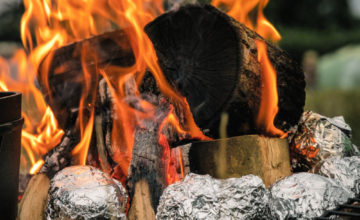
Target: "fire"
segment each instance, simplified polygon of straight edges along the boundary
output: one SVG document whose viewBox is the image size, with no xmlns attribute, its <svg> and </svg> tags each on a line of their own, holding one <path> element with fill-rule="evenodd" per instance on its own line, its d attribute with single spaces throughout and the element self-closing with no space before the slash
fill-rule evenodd
<svg viewBox="0 0 360 220">
<path fill-rule="evenodd" d="M 36 86 L 36 72 L 31 63 L 31 57 L 26 55 L 25 50 L 18 50 L 10 61 L 0 58 L 0 91 L 20 91 L 23 95 L 23 110 L 22 115 L 24 118 L 24 127 L 22 131 L 22 135 L 21 142 L 24 149 L 31 164 L 30 174 L 34 174 L 39 170 L 44 162 L 41 157 L 60 142 L 64 132 L 58 128 L 57 122 L 51 110 L 47 105 L 40 90 Z"/>
<path fill-rule="evenodd" d="M 261 41 L 256 41 L 257 46 L 258 50 L 258 60 L 261 65 L 262 75 L 262 97 L 259 112 L 256 121 L 258 127 L 264 129 L 266 134 L 275 136 L 276 135 L 281 136 L 285 133 L 274 126 L 273 122 L 276 115 L 278 111 L 278 99 L 276 77 L 276 72 L 270 61 L 267 56 L 266 47 L 265 42 Z"/>
<path fill-rule="evenodd" d="M 281 36 L 276 29 L 266 18 L 263 13 L 264 8 L 265 8 L 269 1 L 270 0 L 212 0 L 211 4 L 214 6 L 225 10 L 227 14 L 231 16 L 241 23 L 242 23 L 249 28 L 257 32 L 261 36 L 266 39 L 269 39 L 275 42 L 279 41 L 281 38 Z"/>
<path fill-rule="evenodd" d="M 64 133 L 59 127 L 52 111 L 45 101 L 37 85 L 37 75 L 41 63 L 50 51 L 70 43 L 94 36 L 112 30 L 123 29 L 128 37 L 136 60 L 133 66 L 124 68 L 112 66 L 105 69 L 98 67 L 95 71 L 87 69 L 86 62 L 96 63 L 97 55 L 91 48 L 81 48 L 82 60 L 82 66 L 84 77 L 83 88 L 79 105 L 79 112 L 76 126 L 79 131 L 81 140 L 72 152 L 75 163 L 86 164 L 88 149 L 91 142 L 94 124 L 94 109 L 96 98 L 97 82 L 101 77 L 105 79 L 110 89 L 113 100 L 114 117 L 112 139 L 112 144 L 115 162 L 119 165 L 122 174 L 126 176 L 131 159 L 135 128 L 140 125 L 144 119 L 152 118 L 156 107 L 141 98 L 136 86 L 140 84 L 146 71 L 150 71 L 154 77 L 162 93 L 168 97 L 173 106 L 182 106 L 184 118 L 181 122 L 172 109 L 162 124 L 173 127 L 180 135 L 185 135 L 202 140 L 208 139 L 196 124 L 194 120 L 187 101 L 168 84 L 158 64 L 156 54 L 151 41 L 143 30 L 145 25 L 164 12 L 163 5 L 163 0 L 58 0 L 24 0 L 25 12 L 21 21 L 21 37 L 25 50 L 19 50 L 9 62 L 0 58 L 0 91 L 14 90 L 23 93 L 23 99 L 25 124 L 22 134 L 22 145 L 32 166 L 30 173 L 36 173 L 45 162 L 40 158 L 59 143 Z M 262 12 L 268 1 L 264 0 L 249 1 L 241 0 L 213 0 L 212 4 L 217 7 L 228 7 L 228 14 L 258 32 L 262 37 L 276 41 L 280 39 L 280 35 L 265 17 Z M 179 180 L 173 173 L 169 147 L 165 136 L 159 133 L 159 141 L 164 148 L 164 155 L 163 160 L 167 160 L 168 183 Z M 264 65 L 263 72 L 272 72 L 270 62 L 266 61 L 266 49 L 259 48 L 259 62 Z M 125 99 L 129 96 L 136 97 L 139 103 L 140 109 L 133 109 Z M 135 87 L 130 93 L 127 89 L 128 84 L 133 82 Z M 277 100 L 273 99 L 272 105 L 263 108 L 276 108 Z M 41 82 L 47 82 L 48 78 L 47 74 L 42 74 Z M 271 81 L 272 91 L 276 90 L 276 82 Z M 273 116 L 277 115 L 275 110 L 267 110 Z M 251 14 L 257 12 L 256 19 L 252 19 Z M 49 85 L 45 85 L 44 89 L 50 91 Z M 268 121 L 273 122 L 273 118 L 266 117 Z M 46 72 L 47 65 L 40 70 Z M 276 93 L 271 93 L 271 97 L 277 97 Z M 269 133 L 278 135 L 278 131 Z"/>
<path fill-rule="evenodd" d="M 257 58 L 260 64 L 262 75 L 262 92 L 261 101 L 258 114 L 255 120 L 257 128 L 267 135 L 274 136 L 286 137 L 286 133 L 282 131 L 274 126 L 274 120 L 278 110 L 278 98 L 276 76 L 277 78 L 276 72 L 267 55 L 266 45 L 264 41 L 258 40 L 256 43 L 258 54 Z M 227 10 L 227 14 L 233 17 L 237 20 L 256 32 L 264 38 L 276 42 L 280 40 L 281 36 L 275 28 L 266 18 L 262 12 L 270 0 L 255 0 L 251 1 L 247 0 L 213 0 L 212 3 L 215 7 L 225 8 Z"/>
<path fill-rule="evenodd" d="M 111 91 L 114 100 L 113 107 L 115 116 L 113 125 L 112 144 L 115 154 L 114 158 L 120 167 L 122 174 L 126 175 L 131 159 L 135 128 L 141 125 L 142 120 L 153 117 L 154 110 L 156 107 L 141 99 L 137 90 L 131 91 L 131 96 L 135 96 L 139 101 L 142 110 L 132 108 L 126 101 L 128 94 L 126 87 L 130 80 L 134 80 L 139 85 L 147 69 L 151 72 L 156 80 L 160 89 L 171 101 L 176 106 L 184 106 L 185 121 L 180 123 L 172 112 L 165 122 L 173 125 L 179 133 L 186 134 L 201 139 L 207 139 L 194 122 L 190 109 L 185 98 L 173 90 L 167 82 L 157 62 L 156 53 L 150 40 L 143 30 L 145 25 L 164 12 L 162 0 L 126 0 L 122 1 L 114 0 L 64 0 L 60 1 L 46 0 L 24 0 L 25 12 L 21 21 L 21 38 L 26 51 L 22 50 L 13 58 L 18 62 L 17 66 L 24 69 L 18 72 L 27 80 L 22 84 L 22 77 L 10 78 L 10 68 L 5 60 L 1 60 L 1 70 L 0 86 L 1 90 L 16 90 L 23 93 L 24 100 L 29 100 L 29 104 L 24 106 L 24 111 L 32 109 L 31 114 L 23 113 L 25 120 L 25 128 L 22 134 L 22 144 L 32 165 L 30 172 L 35 173 L 39 170 L 44 162 L 40 157 L 59 144 L 64 133 L 58 126 L 53 113 L 44 100 L 36 84 L 36 79 L 41 63 L 50 51 L 70 43 L 113 30 L 122 29 L 126 32 L 136 59 L 134 66 L 125 68 L 119 67 L 97 68 L 95 73 L 87 69 L 86 62 L 96 63 L 96 53 L 90 48 L 81 48 L 83 73 L 84 77 L 83 88 L 79 105 L 79 111 L 77 124 L 81 140 L 73 150 L 74 161 L 80 164 L 85 164 L 94 126 L 94 110 L 97 87 L 96 82 L 100 76 L 105 79 Z M 47 82 L 48 78 L 47 74 L 42 74 L 41 82 Z M 45 71 L 48 66 L 42 65 L 41 73 Z M 45 85 L 43 89 L 50 91 L 49 85 Z M 37 115 L 43 115 L 42 120 Z"/>
</svg>

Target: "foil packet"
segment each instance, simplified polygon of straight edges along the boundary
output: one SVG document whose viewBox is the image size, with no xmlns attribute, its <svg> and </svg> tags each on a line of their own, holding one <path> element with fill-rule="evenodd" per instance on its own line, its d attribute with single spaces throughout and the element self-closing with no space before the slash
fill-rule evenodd
<svg viewBox="0 0 360 220">
<path fill-rule="evenodd" d="M 111 178 L 105 173 L 91 166 L 71 166 L 60 171 L 51 179 L 48 197 L 48 203 L 46 213 L 45 212 L 47 220 L 56 219 L 86 219 L 126 219 L 125 210 L 126 212 L 127 195 L 125 190 L 121 183 Z"/>
<path fill-rule="evenodd" d="M 292 131 L 289 137 L 290 147 L 290 151 L 292 166 L 294 172 L 303 171 L 308 171 L 319 162 L 327 158 L 334 156 L 348 156 L 359 155 L 359 151 L 357 147 L 352 144 L 350 139 L 351 135 L 351 130 L 350 126 L 346 124 L 342 116 L 331 118 L 326 117 L 311 111 L 305 111 L 303 114 L 297 126 L 291 129 Z"/>
<path fill-rule="evenodd" d="M 316 174 L 308 173 L 297 173 L 283 179 L 275 183 L 270 189 L 271 196 L 270 199 L 270 209 L 274 219 L 311 219 L 315 217 L 321 216 L 324 211 L 333 209 L 338 205 L 346 202 L 348 198 L 353 197 L 354 193 L 344 187 L 331 179 Z"/>
<path fill-rule="evenodd" d="M 341 157 L 337 156 L 329 158 L 322 162 L 318 165 L 313 168 L 311 172 L 333 179 L 341 184 L 348 189 L 352 191 L 358 196 L 360 193 L 360 156 L 345 157 Z"/>
<path fill-rule="evenodd" d="M 160 203 L 157 209 L 156 219 L 200 219 L 213 220 L 222 219 L 271 219 L 269 205 L 269 193 L 262 180 L 258 177 L 253 175 L 249 175 L 239 178 L 231 178 L 224 180 L 215 179 L 208 175 L 200 175 L 189 173 L 183 181 L 172 184 L 165 189 L 160 199 Z"/>
</svg>

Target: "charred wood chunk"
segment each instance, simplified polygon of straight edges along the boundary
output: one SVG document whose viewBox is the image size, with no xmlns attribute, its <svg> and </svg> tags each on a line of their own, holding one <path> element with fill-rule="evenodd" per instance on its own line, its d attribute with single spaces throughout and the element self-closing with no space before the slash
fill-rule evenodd
<svg viewBox="0 0 360 220">
<path fill-rule="evenodd" d="M 135 139 L 132 154 L 132 158 L 129 170 L 128 178 L 126 184 L 130 198 L 130 202 L 131 204 L 136 190 L 136 183 L 140 181 L 144 181 L 148 183 L 151 199 L 151 203 L 153 210 L 156 210 L 159 203 L 159 199 L 163 190 L 166 186 L 165 167 L 165 163 L 163 160 L 163 148 L 159 143 L 160 125 L 167 115 L 169 111 L 168 106 L 159 106 L 156 111 L 154 119 L 144 120 L 140 126 L 135 131 Z"/>
<path fill-rule="evenodd" d="M 146 26 L 145 30 L 154 45 L 158 57 L 158 61 L 167 79 L 188 101 L 196 123 L 202 129 L 210 129 L 210 136 L 217 138 L 221 112 L 229 113 L 228 136 L 235 136 L 248 133 L 259 133 L 254 124 L 259 108 L 261 96 L 261 69 L 257 57 L 257 48 L 254 40 L 266 41 L 267 46 L 268 55 L 277 72 L 277 86 L 279 98 L 279 111 L 275 119 L 275 126 L 286 131 L 291 126 L 297 123 L 302 113 L 305 100 L 305 86 L 304 75 L 299 65 L 292 60 L 288 54 L 275 45 L 264 40 L 256 33 L 217 9 L 209 5 L 187 5 L 177 10 L 166 13 L 160 16 Z"/>
<path fill-rule="evenodd" d="M 44 59 L 39 69 L 38 79 L 42 88 L 42 91 L 59 122 L 61 128 L 66 129 L 72 128 L 75 122 L 78 113 L 70 110 L 79 108 L 79 103 L 83 89 L 84 77 L 84 68 L 91 74 L 94 75 L 98 74 L 97 69 L 112 66 L 128 67 L 134 64 L 135 60 L 128 38 L 123 30 L 118 30 L 106 33 L 87 39 L 86 39 L 64 46 L 53 51 Z M 84 59 L 84 50 L 89 51 L 94 55 L 93 59 Z M 97 86 L 98 82 L 92 84 Z"/>
<path fill-rule="evenodd" d="M 79 141 L 78 135 L 73 134 L 70 130 L 64 136 L 61 141 L 60 144 L 51 150 L 44 156 L 44 160 L 45 162 L 40 171 L 40 173 L 44 173 L 50 178 L 51 178 L 59 171 L 69 165 L 70 165 L 71 161 L 71 152 L 76 145 Z"/>
</svg>

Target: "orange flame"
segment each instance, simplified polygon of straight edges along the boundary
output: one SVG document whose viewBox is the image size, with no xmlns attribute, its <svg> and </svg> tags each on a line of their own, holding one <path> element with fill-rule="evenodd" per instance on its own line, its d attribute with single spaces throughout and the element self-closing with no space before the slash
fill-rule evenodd
<svg viewBox="0 0 360 220">
<path fill-rule="evenodd" d="M 106 80 L 112 94 L 114 114 L 114 120 L 112 138 L 112 144 L 115 162 L 119 165 L 123 174 L 127 175 L 132 153 L 134 138 L 134 131 L 136 126 L 140 126 L 143 119 L 153 117 L 154 111 L 156 107 L 141 99 L 135 85 L 130 95 L 138 98 L 142 110 L 136 110 L 127 103 L 126 99 L 129 95 L 126 87 L 132 79 L 139 86 L 146 71 L 149 70 L 153 75 L 162 93 L 168 97 L 174 106 L 180 106 L 184 109 L 185 121 L 180 123 L 175 114 L 171 112 L 164 123 L 171 124 L 180 134 L 184 134 L 204 140 L 208 139 L 201 131 L 195 123 L 187 101 L 170 86 L 164 76 L 157 62 L 157 57 L 151 41 L 143 30 L 144 26 L 163 12 L 163 0 L 81 0 L 24 0 L 25 8 L 26 9 L 21 21 L 21 38 L 28 55 L 22 49 L 8 62 L 0 58 L 0 90 L 16 90 L 23 93 L 25 126 L 22 135 L 22 144 L 33 166 L 31 173 L 36 173 L 44 162 L 39 158 L 59 143 L 64 133 L 58 126 L 51 109 L 47 106 L 35 83 L 40 64 L 50 51 L 72 42 L 113 30 L 122 29 L 126 32 L 135 56 L 135 64 L 130 67 L 108 67 L 104 69 L 88 70 L 85 64 L 89 61 L 96 63 L 96 53 L 89 48 L 81 48 L 83 73 L 84 77 L 83 88 L 79 105 L 78 125 L 81 137 L 81 141 L 72 152 L 78 163 L 85 164 L 88 150 L 92 136 L 94 120 L 94 109 L 97 87 L 96 81 L 100 75 Z M 257 31 L 262 37 L 278 40 L 280 36 L 264 16 L 262 11 L 268 2 L 267 0 L 245 1 L 215 0 L 211 3 L 216 6 L 223 4 L 233 7 L 227 12 L 232 16 Z M 160 134 L 160 141 L 166 149 L 164 159 L 171 163 L 164 139 Z M 10 70 L 13 64 L 18 68 L 18 75 L 13 77 Z M 171 173 L 168 165 L 169 183 L 178 180 Z M 257 7 L 257 18 L 254 23 L 250 15 Z M 44 74 L 45 80 L 41 81 L 46 82 L 48 77 Z M 49 89 L 49 85 L 44 85 Z"/>
<path fill-rule="evenodd" d="M 270 61 L 267 56 L 266 46 L 265 42 L 257 40 L 256 43 L 258 51 L 258 60 L 261 66 L 262 76 L 262 94 L 259 112 L 256 121 L 257 127 L 263 129 L 266 134 L 275 136 L 276 135 L 281 136 L 285 133 L 274 126 L 273 122 L 276 115 L 278 111 L 278 98 L 277 89 L 276 72 Z"/>
<path fill-rule="evenodd" d="M 140 125 L 143 119 L 152 117 L 156 107 L 141 99 L 137 90 L 132 91 L 130 95 L 137 97 L 143 111 L 135 110 L 126 101 L 128 94 L 125 87 L 132 79 L 139 85 L 146 70 L 151 71 L 155 78 L 161 91 L 177 106 L 184 106 L 185 121 L 181 123 L 173 116 L 169 116 L 169 120 L 179 133 L 184 133 L 200 139 L 207 139 L 195 123 L 186 99 L 174 91 L 167 82 L 157 62 L 157 58 L 152 43 L 143 30 L 144 26 L 163 12 L 163 0 L 152 1 L 148 0 L 85 0 L 81 1 L 75 0 L 24 0 L 26 10 L 21 20 L 21 38 L 24 46 L 29 53 L 27 58 L 23 52 L 23 60 L 28 60 L 32 67 L 34 73 L 38 72 L 40 64 L 44 58 L 50 51 L 72 42 L 113 30 L 124 28 L 130 42 L 136 61 L 133 66 L 124 68 L 112 66 L 105 69 L 88 70 L 86 64 L 90 59 L 92 63 L 96 63 L 96 53 L 89 48 L 82 48 L 82 65 L 84 77 L 83 88 L 79 105 L 78 125 L 82 141 L 71 151 L 78 163 L 85 164 L 89 146 L 91 142 L 94 119 L 94 109 L 97 87 L 96 82 L 99 74 L 105 79 L 111 91 L 113 100 L 114 118 L 112 137 L 113 157 L 120 167 L 122 173 L 126 175 L 131 158 L 135 127 Z M 43 155 L 60 141 L 63 131 L 58 129 L 50 109 L 43 100 L 39 91 L 33 86 L 37 96 L 33 101 L 40 102 L 41 106 L 36 106 L 33 114 L 43 112 L 47 122 L 53 126 L 47 125 L 43 120 L 39 126 L 46 134 L 51 133 L 51 138 L 44 135 L 34 136 L 31 130 L 23 132 L 24 146 L 31 162 L 34 166 L 31 172 L 38 170 L 41 165 L 41 161 L 36 159 L 39 155 Z M 8 80 L 0 80 L 0 88 L 8 90 L 9 84 Z M 33 117 L 27 117 L 26 124 L 33 128 L 36 123 L 29 119 Z M 27 85 L 33 85 L 37 75 L 33 73 L 30 81 Z M 42 73 L 42 82 L 47 82 L 48 75 Z M 44 87 L 49 90 L 49 84 Z"/>
<path fill-rule="evenodd" d="M 30 174 L 35 174 L 40 169 L 44 162 L 40 157 L 46 153 L 60 142 L 64 132 L 59 128 L 56 120 L 50 108 L 46 104 L 39 89 L 35 86 L 36 73 L 31 62 L 31 56 L 27 57 L 23 50 L 18 50 L 15 54 L 13 58 L 8 61 L 0 58 L 0 91 L 18 91 L 22 93 L 22 98 L 23 110 L 22 115 L 24 118 L 24 127 L 22 131 L 22 135 L 21 142 L 23 147 L 32 166 L 30 169 Z"/>
<path fill-rule="evenodd" d="M 261 67 L 262 77 L 262 93 L 259 111 L 255 121 L 257 128 L 267 135 L 274 136 L 286 137 L 286 133 L 278 129 L 274 125 L 274 120 L 278 110 L 278 98 L 276 76 L 277 78 L 276 72 L 267 56 L 266 43 L 257 39 L 256 43 L 258 51 L 258 60 Z M 233 17 L 237 20 L 256 32 L 264 38 L 276 42 L 280 40 L 281 36 L 271 23 L 266 18 L 262 12 L 270 0 L 213 0 L 212 3 L 215 7 L 225 8 L 227 10 L 227 14 Z"/>
<path fill-rule="evenodd" d="M 270 0 L 212 0 L 211 4 L 214 6 L 225 10 L 227 14 L 231 16 L 241 23 L 242 23 L 249 28 L 257 32 L 261 36 L 266 39 L 269 39 L 275 42 L 279 41 L 281 38 L 281 36 L 275 28 L 266 18 L 263 13 L 264 8 L 265 8 L 269 1 Z"/>
</svg>

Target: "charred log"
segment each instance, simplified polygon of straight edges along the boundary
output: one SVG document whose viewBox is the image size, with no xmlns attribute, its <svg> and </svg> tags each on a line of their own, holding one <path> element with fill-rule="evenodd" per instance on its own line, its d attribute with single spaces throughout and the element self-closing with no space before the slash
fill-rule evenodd
<svg viewBox="0 0 360 220">
<path fill-rule="evenodd" d="M 105 69 L 110 66 L 118 66 L 127 67 L 132 65 L 135 61 L 134 55 L 127 37 L 123 30 L 105 33 L 91 38 L 79 41 L 57 49 L 51 52 L 43 61 L 39 69 L 39 74 L 38 78 L 44 95 L 59 122 L 61 128 L 65 130 L 72 129 L 75 123 L 78 113 L 80 99 L 83 91 L 85 79 L 84 71 L 91 75 L 92 84 L 94 91 L 98 84 L 97 77 L 99 68 Z M 83 59 L 90 54 L 94 56 L 90 59 Z"/>
<path fill-rule="evenodd" d="M 71 162 L 71 152 L 78 142 L 79 142 L 78 135 L 73 134 L 70 130 L 64 136 L 61 141 L 59 145 L 58 145 L 47 153 L 44 158 L 45 162 L 40 171 L 40 173 L 43 173 L 47 175 L 50 179 L 59 171 L 67 166 L 69 166 Z"/>
<path fill-rule="evenodd" d="M 135 139 L 132 154 L 132 158 L 129 170 L 128 178 L 126 184 L 130 198 L 130 203 L 135 194 L 136 187 L 136 183 L 140 181 L 146 181 L 149 187 L 153 210 L 156 210 L 163 190 L 166 186 L 165 167 L 165 162 L 162 160 L 163 156 L 163 147 L 159 144 L 160 126 L 161 122 L 163 121 L 169 112 L 168 105 L 163 105 L 156 110 L 155 117 L 154 119 L 146 120 L 142 122 L 141 127 L 138 127 L 135 132 Z"/>
<path fill-rule="evenodd" d="M 202 129 L 210 129 L 209 135 L 216 138 L 220 135 L 218 131 L 221 112 L 229 113 L 228 135 L 233 136 L 250 133 L 261 133 L 254 124 L 254 120 L 258 113 L 261 95 L 261 69 L 257 57 L 257 51 L 255 40 L 265 41 L 267 45 L 268 55 L 277 72 L 277 86 L 279 98 L 279 111 L 275 119 L 275 126 L 286 131 L 291 126 L 297 123 L 303 110 L 305 98 L 305 86 L 304 75 L 299 65 L 294 62 L 287 53 L 275 45 L 264 40 L 256 33 L 210 5 L 187 5 L 175 11 L 171 11 L 160 16 L 146 26 L 145 30 L 153 43 L 158 57 L 158 61 L 167 79 L 188 101 L 196 123 Z"/>
</svg>

